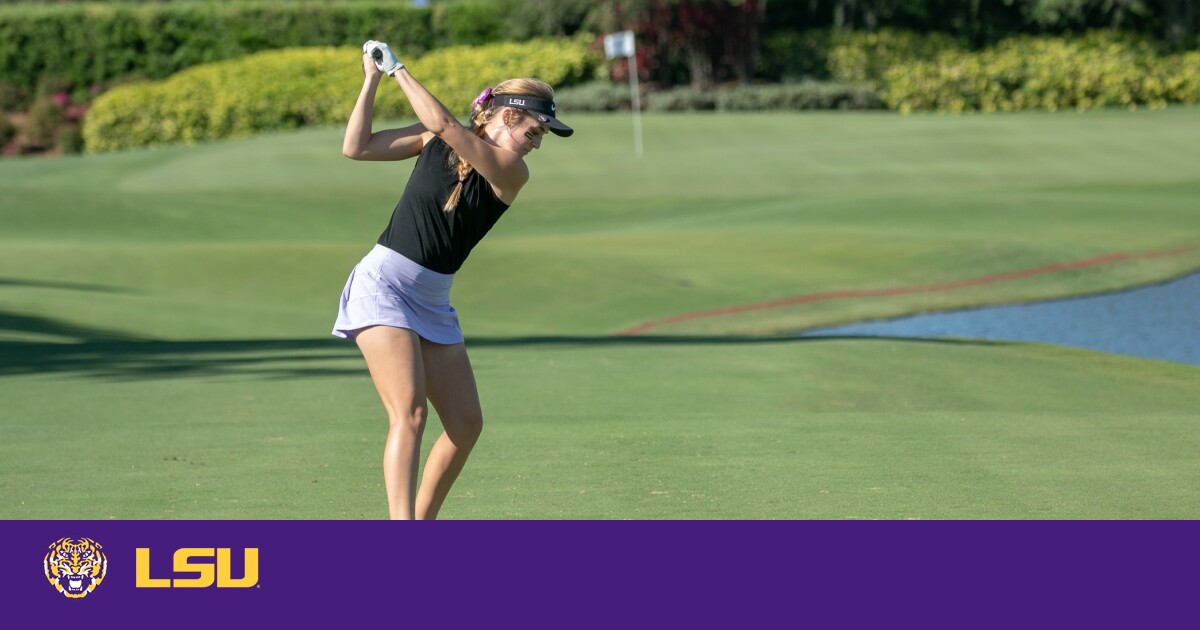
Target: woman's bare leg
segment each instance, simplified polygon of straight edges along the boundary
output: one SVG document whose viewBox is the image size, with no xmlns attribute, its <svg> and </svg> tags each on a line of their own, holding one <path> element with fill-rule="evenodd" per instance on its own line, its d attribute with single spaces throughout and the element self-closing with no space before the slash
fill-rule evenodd
<svg viewBox="0 0 1200 630">
<path fill-rule="evenodd" d="M 412 519 L 416 517 L 415 498 L 421 439 L 428 413 L 425 395 L 425 373 L 422 357 L 420 338 L 411 330 L 386 326 L 374 326 L 357 331 L 355 339 L 365 359 L 377 390 L 388 414 L 389 428 L 383 458 L 383 471 L 391 519 Z"/>
<path fill-rule="evenodd" d="M 441 345 L 421 340 L 421 351 L 426 379 L 426 395 L 437 411 L 444 429 L 432 448 L 426 462 L 416 502 L 416 515 L 418 519 L 435 519 L 449 491 L 465 464 L 482 431 L 483 420 L 476 384 L 464 344 Z"/>
</svg>

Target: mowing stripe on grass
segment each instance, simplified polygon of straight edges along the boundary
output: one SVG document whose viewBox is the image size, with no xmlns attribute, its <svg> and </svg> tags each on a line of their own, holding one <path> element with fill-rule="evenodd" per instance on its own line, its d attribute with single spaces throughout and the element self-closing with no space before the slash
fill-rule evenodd
<svg viewBox="0 0 1200 630">
<path fill-rule="evenodd" d="M 763 302 L 730 306 L 707 310 L 690 312 L 643 323 L 618 332 L 618 336 L 637 336 L 655 327 L 707 318 L 831 300 L 877 297 L 889 297 L 922 293 L 933 293 L 1027 278 L 1045 274 L 1093 267 L 1130 260 L 1162 258 L 1189 253 L 1200 250 L 1200 243 L 1168 249 L 1136 253 L 1132 252 L 1119 252 L 1078 261 L 1052 264 L 1034 268 L 934 284 L 887 288 L 832 291 L 798 296 Z"/>
</svg>

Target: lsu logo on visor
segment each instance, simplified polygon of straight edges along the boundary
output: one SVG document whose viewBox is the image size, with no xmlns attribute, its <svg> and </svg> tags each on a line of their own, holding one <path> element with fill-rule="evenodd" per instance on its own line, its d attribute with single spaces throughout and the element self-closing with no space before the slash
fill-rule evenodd
<svg viewBox="0 0 1200 630">
<path fill-rule="evenodd" d="M 45 576 L 57 591 L 72 599 L 82 598 L 93 592 L 102 582 L 107 572 L 107 559 L 101 550 L 101 545 L 90 538 L 73 539 L 69 538 L 61 538 L 50 545 L 44 560 L 44 568 Z"/>
</svg>

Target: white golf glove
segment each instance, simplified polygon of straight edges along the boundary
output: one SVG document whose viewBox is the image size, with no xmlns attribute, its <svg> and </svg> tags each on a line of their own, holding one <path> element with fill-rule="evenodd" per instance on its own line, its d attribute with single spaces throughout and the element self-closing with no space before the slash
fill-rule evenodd
<svg viewBox="0 0 1200 630">
<path fill-rule="evenodd" d="M 370 54 L 378 69 L 389 76 L 405 66 L 398 60 L 387 43 L 370 40 L 364 44 L 363 49 L 365 54 Z"/>
</svg>

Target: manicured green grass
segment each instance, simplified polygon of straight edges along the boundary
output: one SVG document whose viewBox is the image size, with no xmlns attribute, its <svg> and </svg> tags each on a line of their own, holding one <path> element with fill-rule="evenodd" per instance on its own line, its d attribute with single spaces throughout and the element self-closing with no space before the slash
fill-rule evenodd
<svg viewBox="0 0 1200 630">
<path fill-rule="evenodd" d="M 789 334 L 805 327 L 940 308 L 1086 293 L 1155 281 L 1200 267 L 1200 250 L 935 294 L 825 302 L 659 326 L 640 339 L 614 336 L 631 326 L 677 314 L 827 291 L 932 284 L 1127 251 L 1161 250 L 1200 243 L 1200 109 L 912 118 L 877 114 L 647 115 L 645 158 L 633 158 L 629 120 L 620 116 L 574 116 L 575 138 L 550 140 L 531 160 L 534 181 L 459 274 L 454 291 L 483 397 L 488 429 L 442 514 L 448 518 L 1200 518 L 1197 367 L 1038 345 L 889 340 L 799 340 Z M 378 237 L 411 165 L 354 163 L 339 156 L 340 129 L 320 129 L 243 141 L 92 157 L 0 161 L 0 518 L 378 518 L 386 515 L 379 464 L 385 427 L 382 409 L 353 345 L 327 337 L 346 272 Z"/>
</svg>

